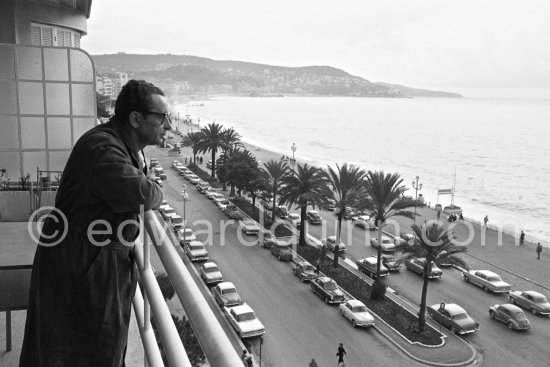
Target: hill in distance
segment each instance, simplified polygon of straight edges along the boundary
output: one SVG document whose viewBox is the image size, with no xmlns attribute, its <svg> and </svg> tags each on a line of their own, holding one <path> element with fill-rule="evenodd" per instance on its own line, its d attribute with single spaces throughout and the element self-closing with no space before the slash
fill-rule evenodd
<svg viewBox="0 0 550 367">
<path fill-rule="evenodd" d="M 396 84 L 374 83 L 360 77 L 354 76 L 342 70 L 328 66 L 287 67 L 237 61 L 217 60 L 195 56 L 166 54 L 148 55 L 117 53 L 118 54 L 92 55 L 98 75 L 107 75 L 119 72 L 127 72 L 131 78 L 145 79 L 152 81 L 168 93 L 186 94 L 203 93 L 242 94 L 254 96 L 281 96 L 286 94 L 299 95 L 376 97 L 408 98 L 413 97 L 445 97 L 461 98 L 460 94 L 411 88 Z"/>
</svg>

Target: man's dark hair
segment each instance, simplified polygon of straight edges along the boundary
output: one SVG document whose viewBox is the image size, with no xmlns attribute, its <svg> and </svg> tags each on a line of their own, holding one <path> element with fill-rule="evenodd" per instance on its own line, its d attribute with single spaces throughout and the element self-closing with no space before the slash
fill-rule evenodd
<svg viewBox="0 0 550 367">
<path fill-rule="evenodd" d="M 151 95 L 159 95 L 164 96 L 163 91 L 151 83 L 149 83 L 144 80 L 137 80 L 131 79 L 127 84 L 123 86 L 117 98 L 115 108 L 115 116 L 121 123 L 127 123 L 129 114 L 133 111 L 145 111 L 151 108 Z"/>
</svg>

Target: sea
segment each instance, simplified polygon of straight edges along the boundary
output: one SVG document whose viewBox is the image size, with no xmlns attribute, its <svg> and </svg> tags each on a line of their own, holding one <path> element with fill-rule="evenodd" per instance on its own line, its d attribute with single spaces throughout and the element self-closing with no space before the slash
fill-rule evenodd
<svg viewBox="0 0 550 367">
<path fill-rule="evenodd" d="M 432 207 L 438 202 L 445 206 L 454 203 L 462 208 L 466 218 L 479 221 L 487 214 L 490 224 L 515 234 L 524 229 L 528 240 L 550 242 L 550 98 L 399 98 L 309 97 L 236 97 L 222 96 L 176 105 L 175 110 L 203 126 L 212 121 L 237 130 L 245 142 L 322 167 L 345 163 L 357 165 L 366 170 L 380 170 L 400 174 L 412 197 L 416 194 L 411 185 L 418 175 L 422 187 L 419 192 Z M 441 189 L 454 189 L 454 195 L 437 195 Z"/>
</svg>

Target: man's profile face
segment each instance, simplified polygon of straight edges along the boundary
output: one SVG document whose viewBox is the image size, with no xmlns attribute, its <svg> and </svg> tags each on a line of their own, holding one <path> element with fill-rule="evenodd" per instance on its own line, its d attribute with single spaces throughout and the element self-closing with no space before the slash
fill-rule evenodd
<svg viewBox="0 0 550 367">
<path fill-rule="evenodd" d="M 171 129 L 168 119 L 162 116 L 162 114 L 169 112 L 168 105 L 165 97 L 160 95 L 155 94 L 151 96 L 149 108 L 141 114 L 142 118 L 141 122 L 136 132 L 141 142 L 145 145 L 155 145 L 160 144 L 166 135 L 166 131 Z"/>
</svg>

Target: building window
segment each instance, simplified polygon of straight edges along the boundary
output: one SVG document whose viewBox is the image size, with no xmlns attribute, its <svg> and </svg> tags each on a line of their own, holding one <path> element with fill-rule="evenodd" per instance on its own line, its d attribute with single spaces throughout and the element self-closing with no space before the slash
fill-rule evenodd
<svg viewBox="0 0 550 367">
<path fill-rule="evenodd" d="M 31 24 L 31 44 L 37 46 L 47 46 L 70 47 L 80 48 L 80 33 L 70 29 L 39 24 Z"/>
</svg>

